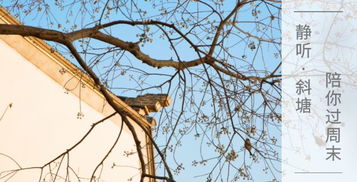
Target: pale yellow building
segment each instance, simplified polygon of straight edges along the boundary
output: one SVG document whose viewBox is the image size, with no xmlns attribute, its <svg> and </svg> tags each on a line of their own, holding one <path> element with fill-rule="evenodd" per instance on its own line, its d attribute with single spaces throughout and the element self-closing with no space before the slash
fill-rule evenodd
<svg viewBox="0 0 357 182">
<path fill-rule="evenodd" d="M 68 181 L 89 181 L 95 168 L 111 149 L 119 133 L 122 123 L 121 117 L 117 114 L 106 121 L 97 125 L 85 139 L 67 154 L 61 155 L 76 144 L 88 131 L 94 123 L 115 112 L 108 104 L 89 78 L 62 56 L 53 50 L 43 41 L 34 38 L 10 35 L 0 35 L 0 42 L 0 175 L 0 181 L 24 182 L 41 181 Z M 95 174 L 96 181 L 114 182 L 129 181 L 139 181 L 141 173 L 139 160 L 137 156 L 135 145 L 130 131 L 124 126 L 118 142 L 104 162 Z M 135 127 L 142 145 L 142 150 L 145 156 L 146 168 L 148 174 L 154 175 L 153 148 L 151 142 L 139 126 L 135 124 L 134 120 L 141 124 L 151 133 L 151 128 L 155 123 L 153 119 L 147 119 L 146 115 L 150 112 L 159 110 L 161 106 L 166 106 L 171 102 L 166 95 L 147 95 L 139 98 L 121 98 L 116 97 L 115 101 L 119 106 L 136 117 L 130 119 Z M 20 24 L 4 10 L 0 8 L 0 23 L 13 24 Z M 141 99 L 150 99 L 151 104 L 140 104 Z M 49 165 L 45 164 L 59 156 L 61 156 Z M 35 167 L 30 169 L 24 168 Z"/>
</svg>

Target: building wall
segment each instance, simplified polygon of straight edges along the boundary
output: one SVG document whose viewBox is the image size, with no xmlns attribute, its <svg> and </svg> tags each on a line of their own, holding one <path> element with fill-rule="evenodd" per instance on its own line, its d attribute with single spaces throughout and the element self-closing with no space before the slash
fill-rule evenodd
<svg viewBox="0 0 357 182">
<path fill-rule="evenodd" d="M 16 44 L 10 46 L 5 41 L 0 40 L 0 131 L 0 182 L 8 178 L 6 171 L 20 168 L 16 162 L 23 168 L 42 166 L 70 148 L 89 130 L 92 124 L 113 112 L 111 108 L 106 105 L 104 101 L 96 96 L 91 97 L 94 91 L 87 84 L 80 84 L 78 79 L 71 75 L 63 76 L 63 83 L 59 83 L 42 71 L 46 70 L 58 75 L 61 71 L 50 65 L 44 66 L 50 60 L 44 60 L 42 53 L 34 51 L 23 43 L 18 44 L 19 48 L 15 49 Z M 77 179 L 71 170 L 75 171 L 82 181 L 87 181 L 94 169 L 106 154 L 115 141 L 122 125 L 120 116 L 116 116 L 97 126 L 88 137 L 64 158 L 59 169 L 59 176 L 56 181 L 66 181 L 60 176 L 64 177 L 68 169 L 71 179 Z M 105 162 L 103 169 L 99 168 L 98 172 L 102 171 L 100 181 L 110 182 L 115 181 L 139 181 L 140 174 L 139 161 L 136 154 L 135 145 L 128 130 L 125 126 L 118 143 Z M 39 181 L 41 169 L 30 169 L 17 172 L 10 181 L 23 182 Z M 98 107 L 103 109 L 99 111 L 86 103 L 86 99 L 97 99 Z M 51 178 L 48 165 L 43 171 L 42 177 L 48 182 Z M 62 157 L 50 166 L 53 174 L 55 174 Z M 145 145 L 145 135 L 136 127 L 140 138 Z M 27 51 L 27 59 L 17 50 Z M 21 39 L 15 36 L 13 43 Z M 68 161 L 72 169 L 66 168 Z M 32 63 L 34 61 L 39 61 L 38 65 Z M 78 118 L 78 113 L 84 114 Z M 147 148 L 143 148 L 145 155 Z M 43 70 L 38 69 L 40 64 Z M 30 56 L 33 60 L 28 60 Z M 77 96 L 81 96 L 80 100 Z"/>
</svg>

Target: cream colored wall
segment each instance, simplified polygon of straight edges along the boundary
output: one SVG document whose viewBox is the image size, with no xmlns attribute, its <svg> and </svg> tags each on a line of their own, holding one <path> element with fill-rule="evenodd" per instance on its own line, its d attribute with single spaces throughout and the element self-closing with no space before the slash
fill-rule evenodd
<svg viewBox="0 0 357 182">
<path fill-rule="evenodd" d="M 81 105 L 81 109 L 84 116 L 82 119 L 77 119 L 77 114 L 80 110 L 78 98 L 70 92 L 66 93 L 64 88 L 49 77 L 0 39 L 0 117 L 4 115 L 0 121 L 0 153 L 8 155 L 14 159 L 23 167 L 41 166 L 68 149 L 80 139 L 86 132 L 90 128 L 91 124 L 105 117 L 104 115 L 95 110 L 84 102 Z M 116 118 L 109 120 L 95 128 L 89 137 L 74 150 L 69 154 L 69 162 L 73 169 L 83 178 L 82 181 L 87 181 L 95 167 L 106 153 L 114 142 L 119 131 L 121 123 L 120 117 L 116 115 Z M 101 181 L 111 182 L 112 181 L 126 181 L 133 177 L 133 181 L 138 181 L 140 175 L 138 159 L 136 155 L 125 156 L 124 151 L 135 152 L 135 146 L 128 129 L 124 129 L 118 144 L 106 161 L 103 169 Z M 34 168 L 33 170 L 19 171 L 10 181 L 18 182 L 27 181 L 27 182 L 38 181 L 40 170 Z M 0 154 L 0 172 L 18 168 L 15 163 L 8 158 Z M 67 156 L 60 169 L 60 175 L 65 174 L 66 170 Z M 51 176 L 47 174 L 49 171 L 47 166 L 43 174 L 48 182 Z M 6 107 L 12 102 L 12 107 L 5 111 Z M 139 132 L 141 138 L 144 142 L 144 135 Z M 2 181 L 7 178 L 1 178 L 5 173 L 0 176 L 0 181 Z M 120 166 L 112 168 L 113 163 Z M 56 167 L 52 165 L 52 170 L 56 171 Z M 57 178 L 58 181 L 64 181 L 63 179 Z M 71 173 L 70 177 L 75 177 Z M 82 89 L 90 89 L 86 87 Z"/>
</svg>

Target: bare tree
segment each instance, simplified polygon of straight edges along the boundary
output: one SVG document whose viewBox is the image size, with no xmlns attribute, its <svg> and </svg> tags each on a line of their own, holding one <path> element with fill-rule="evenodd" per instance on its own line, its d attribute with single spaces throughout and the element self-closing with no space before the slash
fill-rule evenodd
<svg viewBox="0 0 357 182">
<path fill-rule="evenodd" d="M 137 154 L 141 160 L 142 172 L 141 179 L 150 178 L 172 182 L 186 168 L 197 172 L 192 181 L 233 181 L 261 179 L 261 173 L 272 181 L 279 181 L 280 167 L 279 140 L 281 123 L 280 104 L 281 93 L 280 84 L 281 79 L 280 70 L 281 63 L 280 50 L 280 0 L 209 0 L 205 1 L 195 0 L 170 1 L 166 0 L 64 0 L 48 1 L 44 0 L 8 1 L 0 0 L 1 4 L 24 24 L 22 25 L 0 25 L 0 34 L 30 36 L 47 41 L 57 51 L 64 55 L 91 77 L 107 101 L 124 120 L 124 124 L 129 128 L 137 145 Z M 173 104 L 156 115 L 157 125 L 153 130 L 154 134 L 151 138 L 155 146 L 157 176 L 151 176 L 145 173 L 145 166 L 136 132 L 131 123 L 125 117 L 130 115 L 118 107 L 112 100 L 112 96 L 109 92 L 122 96 L 134 96 L 150 93 L 165 93 L 171 96 Z M 193 157 L 183 157 L 183 152 L 190 152 Z M 55 159 L 64 157 L 66 153 Z M 93 125 L 100 124 L 102 120 Z"/>
</svg>

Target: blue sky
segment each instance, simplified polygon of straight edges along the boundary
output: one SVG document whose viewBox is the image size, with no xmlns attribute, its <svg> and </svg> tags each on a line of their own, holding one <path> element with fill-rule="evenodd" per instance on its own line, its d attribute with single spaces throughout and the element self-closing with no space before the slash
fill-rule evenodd
<svg viewBox="0 0 357 182">
<path fill-rule="evenodd" d="M 160 89 L 152 89 L 146 92 L 128 91 L 120 88 L 127 87 L 138 89 L 151 86 L 164 81 L 170 77 L 161 75 L 163 74 L 173 75 L 175 70 L 171 68 L 165 68 L 157 69 L 143 64 L 132 56 L 128 54 L 123 55 L 119 54 L 112 54 L 100 59 L 107 60 L 93 68 L 99 75 L 109 66 L 114 64 L 117 59 L 123 67 L 130 66 L 134 68 L 139 68 L 148 72 L 155 73 L 156 75 L 145 77 L 131 69 L 118 69 L 113 75 L 123 73 L 124 75 L 108 81 L 109 85 L 115 89 L 111 89 L 115 94 L 129 96 L 134 96 L 145 93 L 165 93 L 171 86 L 170 95 L 175 95 L 177 90 L 183 89 L 173 85 L 166 84 Z M 206 146 L 202 148 L 201 143 L 207 143 L 207 140 L 194 139 L 195 132 L 191 132 L 181 140 L 184 145 L 176 150 L 175 155 L 168 155 L 168 160 L 174 169 L 179 164 L 183 162 L 185 169 L 175 176 L 177 181 L 204 181 L 205 177 L 197 177 L 207 173 L 214 163 L 208 162 L 204 165 L 193 167 L 193 161 L 199 161 L 202 156 L 206 159 L 217 156 L 217 154 L 212 147 Z M 244 64 L 244 60 L 254 60 L 254 68 L 262 70 L 261 74 L 263 75 L 265 70 L 273 70 L 280 62 L 280 47 L 273 44 L 258 41 L 251 38 L 242 40 L 237 36 L 228 40 L 225 44 L 232 46 L 231 51 L 236 55 L 248 57 L 241 59 L 242 64 L 237 64 L 237 67 L 245 68 L 249 69 L 250 67 Z M 49 19 L 46 14 L 31 14 L 28 16 L 21 16 L 20 20 L 27 25 L 38 26 L 54 29 L 64 28 L 68 29 L 75 25 L 79 27 L 89 27 L 93 26 L 92 21 L 89 16 L 83 16 L 79 13 L 75 11 L 51 11 Z M 155 37 L 151 43 L 147 43 L 141 48 L 143 52 L 148 54 L 152 57 L 159 59 L 177 59 L 172 49 L 169 48 L 169 44 L 167 40 Z M 280 16 L 277 8 L 267 8 L 263 6 L 259 6 L 255 11 L 250 7 L 244 8 L 240 11 L 238 20 L 243 22 L 253 20 L 252 12 L 258 13 L 259 15 L 256 21 L 269 22 L 268 17 L 272 14 L 280 19 Z M 114 28 L 108 29 L 113 35 L 126 41 L 138 41 L 137 35 L 142 33 L 141 28 L 137 29 L 130 26 L 121 25 Z M 278 21 L 273 21 L 271 33 L 263 30 L 256 32 L 257 25 L 250 23 L 238 23 L 239 27 L 249 32 L 253 32 L 258 36 L 263 36 L 268 35 L 279 41 L 281 35 L 279 29 Z M 251 172 L 254 177 L 254 181 L 271 181 L 272 177 L 269 173 L 265 175 L 263 163 L 253 164 Z M 182 42 L 176 46 L 182 60 L 189 60 L 197 58 L 195 51 L 186 43 Z M 199 113 L 187 103 L 184 109 L 187 112 L 180 118 L 189 120 L 196 114 L 205 113 L 209 116 L 213 111 L 210 105 L 204 106 Z M 238 140 L 234 140 L 233 147 L 239 151 L 239 158 L 238 162 L 244 162 L 251 163 L 252 159 L 248 156 L 242 148 L 242 143 Z M 140 3 L 140 9 L 148 12 L 148 17 L 161 10 L 159 8 L 153 9 L 151 2 L 144 2 Z M 163 117 L 160 113 L 152 115 L 158 120 L 172 120 L 168 122 L 174 122 L 178 116 L 167 116 Z M 276 136 L 280 144 L 280 126 L 270 128 L 270 134 Z M 224 3 L 222 10 L 227 12 L 236 5 L 234 1 L 228 1 Z M 203 96 L 206 100 L 209 96 L 203 94 L 198 92 L 193 92 L 195 102 L 199 103 Z M 166 111 L 174 110 L 179 111 L 181 108 L 180 100 L 174 100 L 172 106 Z M 50 43 L 71 60 L 76 64 L 61 46 Z M 187 78 L 187 84 L 192 86 L 203 85 L 203 81 L 192 81 Z M 158 133 L 158 143 L 164 143 L 168 136 L 167 135 Z M 93 48 L 98 48 L 106 46 L 102 43 L 91 40 Z M 257 97 L 249 102 L 253 105 L 257 105 L 262 102 L 262 98 Z M 118 14 L 109 15 L 111 20 L 122 19 L 126 18 Z M 178 129 L 191 128 L 190 132 L 196 129 L 188 124 L 183 123 Z M 246 45 L 253 42 L 258 48 L 254 50 L 250 50 Z M 85 56 L 86 60 L 90 63 L 96 58 L 92 56 Z M 67 17 L 63 15 L 64 12 L 68 15 L 74 14 L 68 18 L 73 22 L 66 24 Z M 158 28 L 152 27 L 150 31 L 157 35 Z M 179 83 L 180 79 L 177 75 L 172 83 Z M 192 68 L 192 71 L 198 71 L 204 69 L 200 66 L 197 68 Z M 280 163 L 274 164 L 279 172 L 280 169 Z M 259 123 L 263 121 L 255 121 L 258 128 L 262 126 Z M 188 7 L 188 9 L 198 8 L 193 3 L 192 7 Z M 276 179 L 280 179 L 279 173 L 276 171 Z M 76 45 L 80 48 L 81 43 L 77 41 Z M 227 167 L 223 167 L 223 171 L 229 171 Z M 223 145 L 227 141 L 227 138 L 222 140 Z M 73 10 L 80 9 L 79 5 L 78 7 L 73 7 Z M 227 173 L 217 179 L 226 177 Z M 6 3 L 0 1 L 2 5 L 6 6 Z M 47 22 L 53 22 L 52 26 Z M 169 144 L 175 145 L 175 141 Z M 281 150 L 278 146 L 275 150 Z M 215 74 L 211 69 L 210 73 Z M 140 82 L 145 80 L 145 84 Z M 213 23 L 214 18 L 210 20 Z M 276 111 L 280 111 L 279 107 Z"/>
</svg>

